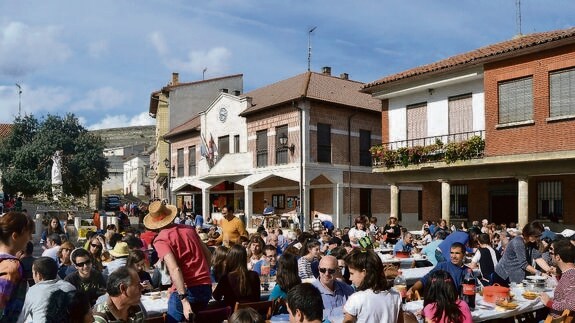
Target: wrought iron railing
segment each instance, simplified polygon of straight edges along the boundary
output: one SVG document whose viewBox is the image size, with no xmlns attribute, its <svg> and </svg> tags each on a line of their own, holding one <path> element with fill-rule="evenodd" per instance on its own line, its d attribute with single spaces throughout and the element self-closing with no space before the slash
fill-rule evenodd
<svg viewBox="0 0 575 323">
<path fill-rule="evenodd" d="M 385 143 L 381 145 L 374 146 L 370 149 L 373 159 L 374 168 L 384 166 L 388 168 L 393 168 L 398 165 L 407 166 L 414 164 L 418 164 L 428 162 L 443 162 L 450 163 L 460 160 L 465 160 L 483 157 L 485 144 L 484 137 L 484 130 L 451 134 L 404 140 Z"/>
</svg>

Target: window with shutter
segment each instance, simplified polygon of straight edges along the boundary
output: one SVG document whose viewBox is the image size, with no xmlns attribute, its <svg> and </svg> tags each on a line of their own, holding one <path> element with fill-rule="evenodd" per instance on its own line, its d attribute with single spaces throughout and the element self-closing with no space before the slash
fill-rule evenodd
<svg viewBox="0 0 575 323">
<path fill-rule="evenodd" d="M 325 124 L 317 123 L 317 161 L 325 163 L 331 163 L 331 127 L 329 124 Z"/>
<path fill-rule="evenodd" d="M 371 132 L 367 130 L 360 130 L 359 147 L 359 152 L 360 166 L 372 166 L 371 163 L 372 163 L 371 154 L 369 150 L 371 146 Z"/>
<path fill-rule="evenodd" d="M 549 79 L 550 87 L 550 117 L 572 116 L 575 115 L 575 68 L 550 73 Z"/>
<path fill-rule="evenodd" d="M 424 139 L 427 135 L 427 116 L 426 111 L 427 103 L 420 103 L 416 104 L 407 106 L 407 139 L 411 142 L 410 146 L 424 145 Z"/>
<path fill-rule="evenodd" d="M 256 134 L 256 153 L 257 157 L 256 159 L 257 167 L 266 167 L 267 165 L 268 150 L 267 137 L 267 129 L 265 130 L 257 131 Z"/>
<path fill-rule="evenodd" d="M 188 148 L 188 159 L 189 163 L 188 164 L 189 169 L 188 172 L 188 176 L 195 176 L 196 174 L 196 146 L 191 146 L 189 147 Z"/>
<path fill-rule="evenodd" d="M 183 177 L 184 175 L 184 150 L 185 149 L 181 148 L 177 150 L 177 177 Z"/>
<path fill-rule="evenodd" d="M 227 136 L 223 136 L 218 138 L 218 158 L 220 159 L 229 152 L 229 135 Z"/>
<path fill-rule="evenodd" d="M 518 122 L 532 120 L 533 116 L 533 104 L 532 81 L 532 76 L 509 81 L 500 82 L 498 86 L 499 90 L 499 124 Z"/>
<path fill-rule="evenodd" d="M 472 94 L 466 94 L 460 96 L 450 97 L 448 101 L 448 109 L 449 137 L 449 141 L 455 141 L 457 142 L 468 139 L 466 133 L 471 132 L 473 129 Z"/>
</svg>

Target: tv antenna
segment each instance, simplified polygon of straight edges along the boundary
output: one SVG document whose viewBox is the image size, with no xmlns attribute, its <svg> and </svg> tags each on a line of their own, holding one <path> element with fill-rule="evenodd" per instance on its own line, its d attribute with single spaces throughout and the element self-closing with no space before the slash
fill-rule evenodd
<svg viewBox="0 0 575 323">
<path fill-rule="evenodd" d="M 310 71 L 311 65 L 311 35 L 313 31 L 318 27 L 316 26 L 312 28 L 308 31 L 308 66 L 307 70 Z"/>
<path fill-rule="evenodd" d="M 516 19 L 517 37 L 522 36 L 521 19 L 521 0 L 516 0 Z"/>
</svg>

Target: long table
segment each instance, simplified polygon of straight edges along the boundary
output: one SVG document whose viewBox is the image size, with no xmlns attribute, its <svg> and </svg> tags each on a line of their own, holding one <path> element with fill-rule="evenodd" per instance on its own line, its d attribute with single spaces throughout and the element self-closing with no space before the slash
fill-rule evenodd
<svg viewBox="0 0 575 323">
<path fill-rule="evenodd" d="M 510 290 L 514 295 L 513 301 L 520 305 L 516 308 L 511 310 L 505 310 L 490 303 L 486 303 L 481 295 L 477 294 L 476 297 L 476 309 L 472 313 L 473 322 L 481 322 L 495 319 L 510 318 L 518 315 L 535 311 L 544 307 L 544 305 L 538 297 L 534 300 L 530 300 L 523 298 L 522 294 L 525 290 L 522 288 L 514 288 Z M 417 315 L 417 313 L 423 309 L 423 300 L 407 302 L 403 307 L 404 311 L 410 311 Z M 553 291 L 551 290 L 545 291 L 551 296 L 553 296 Z"/>
</svg>

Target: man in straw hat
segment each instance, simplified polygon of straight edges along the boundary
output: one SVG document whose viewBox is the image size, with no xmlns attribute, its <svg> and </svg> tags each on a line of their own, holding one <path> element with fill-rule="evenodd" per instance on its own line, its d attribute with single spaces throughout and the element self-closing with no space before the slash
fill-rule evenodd
<svg viewBox="0 0 575 323">
<path fill-rule="evenodd" d="M 146 228 L 159 232 L 153 244 L 158 254 L 158 257 L 164 261 L 169 271 L 172 282 L 171 293 L 168 303 L 167 322 L 179 322 L 187 320 L 193 321 L 194 312 L 205 309 L 211 297 L 212 292 L 210 275 L 209 271 L 210 253 L 207 247 L 201 240 L 194 228 L 184 225 L 172 223 L 178 210 L 172 205 L 166 205 L 159 201 L 150 203 L 149 212 L 145 217 L 143 221 Z"/>
</svg>

